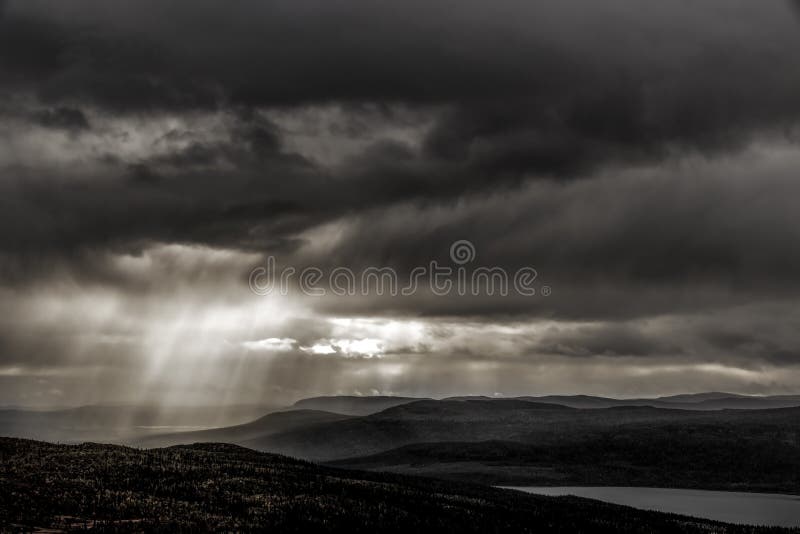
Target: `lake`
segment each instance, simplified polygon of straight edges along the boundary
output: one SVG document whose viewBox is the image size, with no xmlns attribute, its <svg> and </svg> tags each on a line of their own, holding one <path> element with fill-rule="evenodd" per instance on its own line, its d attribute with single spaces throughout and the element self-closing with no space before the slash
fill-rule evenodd
<svg viewBox="0 0 800 534">
<path fill-rule="evenodd" d="M 642 509 L 681 514 L 731 523 L 793 527 L 800 527 L 800 496 L 778 494 L 655 488 L 623 487 L 506 487 L 506 489 L 513 489 L 530 493 L 551 496 L 573 495 Z"/>
</svg>

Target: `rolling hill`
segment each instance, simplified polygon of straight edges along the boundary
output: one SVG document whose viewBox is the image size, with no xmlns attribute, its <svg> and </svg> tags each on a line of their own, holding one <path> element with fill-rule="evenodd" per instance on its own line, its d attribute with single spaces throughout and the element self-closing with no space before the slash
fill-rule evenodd
<svg viewBox="0 0 800 534">
<path fill-rule="evenodd" d="M 86 441 L 123 442 L 154 433 L 164 433 L 170 430 L 218 427 L 244 423 L 277 409 L 274 405 L 253 404 L 226 406 L 174 406 L 168 407 L 152 405 L 92 405 L 56 410 L 8 409 L 0 410 L 0 436 L 5 436 L 71 443 Z"/>
<path fill-rule="evenodd" d="M 797 532 L 784 529 L 739 526 L 623 507 L 577 498 L 550 498 L 483 486 L 405 476 L 340 470 L 224 444 L 206 444 L 146 450 L 107 445 L 59 445 L 0 437 L 0 531 L 99 529 L 118 532 L 181 531 L 370 532 L 431 532 L 488 533 L 492 532 L 583 533 L 680 533 L 757 534 Z"/>
<path fill-rule="evenodd" d="M 323 423 L 329 423 L 347 420 L 350 416 L 335 413 L 313 410 L 293 410 L 291 411 L 275 412 L 259 418 L 251 422 L 235 426 L 196 431 L 158 434 L 149 436 L 133 441 L 132 444 L 145 447 L 161 447 L 181 444 L 201 442 L 221 442 L 235 444 L 246 443 L 265 439 L 269 436 L 302 428 L 308 428 Z"/>
<path fill-rule="evenodd" d="M 319 461 L 326 461 L 376 453 L 409 444 L 448 441 L 511 441 L 557 445 L 567 439 L 597 429 L 607 429 L 621 425 L 638 423 L 649 425 L 696 420 L 737 420 L 751 418 L 748 411 L 726 412 L 713 412 L 643 407 L 617 407 L 602 409 L 577 409 L 555 404 L 538 403 L 524 400 L 465 400 L 461 401 L 418 401 L 394 407 L 371 415 L 275 434 L 245 444 L 250 447 Z"/>
<path fill-rule="evenodd" d="M 367 415 L 400 405 L 421 400 L 430 400 L 421 398 L 409 397 L 383 396 L 319 396 L 300 400 L 292 405 L 291 409 L 302 409 L 326 411 L 349 415 Z"/>
<path fill-rule="evenodd" d="M 192 435 L 191 431 L 244 425 L 274 411 L 320 411 L 352 416 L 367 416 L 407 404 L 423 401 L 436 403 L 433 399 L 381 396 L 330 396 L 302 399 L 288 407 L 259 405 L 167 407 L 144 405 L 87 406 L 55 410 L 41 410 L 18 408 L 0 409 L 0 435 L 72 443 L 87 441 L 118 443 L 145 443 L 144 438 L 153 435 L 169 435 L 169 440 L 161 443 L 188 442 L 201 435 Z M 443 402 L 463 402 L 474 401 L 507 403 L 511 401 L 521 401 L 583 409 L 604 409 L 620 407 L 647 407 L 673 410 L 704 411 L 773 409 L 800 406 L 800 396 L 790 395 L 764 397 L 713 392 L 647 399 L 618 399 L 584 395 L 499 398 L 480 396 L 465 396 L 442 399 Z M 240 430 L 233 430 L 230 438 L 223 432 L 214 434 L 214 439 L 237 443 L 241 441 Z M 259 434 L 247 436 L 258 447 Z M 155 440 L 146 443 L 155 444 L 160 443 Z"/>
<path fill-rule="evenodd" d="M 564 396 L 555 395 L 536 397 L 532 396 L 518 397 L 520 399 L 536 402 L 554 403 L 576 408 L 589 409 L 596 409 L 625 406 L 647 406 L 659 408 L 693 410 L 710 410 L 741 409 L 746 410 L 800 407 L 800 396 L 795 395 L 773 396 L 749 396 L 726 393 L 713 392 L 709 393 L 675 395 L 669 397 L 620 399 L 582 395 Z"/>
<path fill-rule="evenodd" d="M 705 418 L 657 423 L 634 423 L 604 427 L 599 426 L 562 434 L 551 440 L 416 443 L 368 456 L 335 461 L 331 465 L 358 469 L 370 469 L 510 486 L 593 486 L 597 485 L 688 488 L 800 494 L 800 410 L 759 413 L 747 418 Z"/>
</svg>

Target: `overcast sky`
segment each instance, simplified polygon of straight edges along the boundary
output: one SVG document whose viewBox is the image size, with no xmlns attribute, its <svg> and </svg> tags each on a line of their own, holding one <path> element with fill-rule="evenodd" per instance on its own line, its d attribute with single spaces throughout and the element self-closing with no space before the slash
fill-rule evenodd
<svg viewBox="0 0 800 534">
<path fill-rule="evenodd" d="M 115 402 L 212 403 L 286 402 L 317 394 L 520 394 L 577 393 L 629 396 L 712 390 L 762 394 L 800 392 L 800 9 L 786 0 L 330 1 L 0 1 L 0 405 L 68 405 Z M 423 287 L 409 295 L 335 294 L 323 278 L 324 296 L 307 296 L 294 281 L 286 292 L 254 293 L 251 274 L 272 257 L 280 269 L 392 268 L 402 280 L 432 261 L 454 268 L 536 269 L 535 295 L 438 295 Z M 450 245 L 464 239 L 473 247 L 468 263 L 453 262 Z"/>
</svg>

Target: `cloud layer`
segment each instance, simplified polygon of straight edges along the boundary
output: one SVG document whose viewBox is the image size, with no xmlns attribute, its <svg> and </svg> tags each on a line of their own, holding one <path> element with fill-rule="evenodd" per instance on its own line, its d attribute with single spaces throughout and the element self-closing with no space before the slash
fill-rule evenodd
<svg viewBox="0 0 800 534">
<path fill-rule="evenodd" d="M 709 388 L 760 392 L 793 390 L 799 362 L 800 337 L 796 336 L 800 234 L 796 207 L 800 102 L 800 33 L 795 2 L 719 0 L 700 3 L 646 0 L 450 2 L 285 1 L 263 2 L 51 2 L 4 0 L 0 5 L 0 281 L 4 318 L 0 322 L 0 371 L 6 403 L 103 401 L 166 390 L 181 391 L 165 401 L 203 397 L 194 388 L 204 384 L 232 403 L 272 395 L 288 399 L 310 393 L 386 391 L 423 394 L 539 390 L 642 394 Z M 391 267 L 404 276 L 430 261 L 449 262 L 449 246 L 461 238 L 474 243 L 478 254 L 469 267 L 533 268 L 554 293 L 547 297 L 439 297 L 423 291 L 400 299 L 377 295 L 258 297 L 247 288 L 248 273 L 272 254 L 283 267 Z M 174 370 L 186 364 L 206 369 L 176 379 Z M 88 376 L 96 385 L 89 396 L 78 384 Z M 398 343 L 395 326 L 412 341 Z"/>
</svg>

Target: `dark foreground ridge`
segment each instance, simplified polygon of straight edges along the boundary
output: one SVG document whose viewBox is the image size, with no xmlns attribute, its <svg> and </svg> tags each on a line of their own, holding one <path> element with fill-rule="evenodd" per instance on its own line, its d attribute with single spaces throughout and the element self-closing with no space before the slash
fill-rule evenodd
<svg viewBox="0 0 800 534">
<path fill-rule="evenodd" d="M 638 510 L 574 498 L 547 498 L 483 486 L 396 475 L 339 470 L 232 445 L 204 444 L 145 450 L 109 445 L 60 445 L 0 437 L 0 530 L 44 528 L 70 530 L 88 528 L 119 531 L 230 530 L 240 531 L 269 529 L 284 532 L 557 532 L 738 533 L 792 532 L 784 529 L 738 526 Z"/>
</svg>

